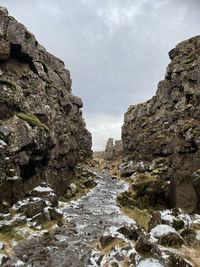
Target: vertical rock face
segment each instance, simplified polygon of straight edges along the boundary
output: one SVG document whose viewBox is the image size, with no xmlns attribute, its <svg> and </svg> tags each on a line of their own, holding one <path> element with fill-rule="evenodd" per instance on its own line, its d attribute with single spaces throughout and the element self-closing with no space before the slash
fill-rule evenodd
<svg viewBox="0 0 200 267">
<path fill-rule="evenodd" d="M 122 156 L 122 141 L 120 140 L 116 140 L 114 143 L 113 138 L 109 138 L 106 145 L 104 155 L 104 159 L 107 160 L 111 160 L 118 157 Z"/>
<path fill-rule="evenodd" d="M 17 22 L 14 18 L 9 16 L 6 9 L 0 7 L 0 203 L 12 203 L 17 199 L 21 197 L 30 189 L 36 185 L 42 180 L 47 180 L 60 195 L 65 189 L 64 185 L 72 178 L 74 166 L 80 161 L 91 156 L 91 136 L 85 127 L 85 123 L 82 117 L 81 109 L 83 105 L 82 100 L 71 93 L 71 81 L 69 71 L 64 68 L 64 63 L 60 60 L 47 52 L 37 41 L 34 36 L 21 24 Z"/>
<path fill-rule="evenodd" d="M 172 205 L 180 207 L 192 212 L 199 208 L 200 198 L 199 167 L 200 169 L 200 70 L 200 36 L 196 36 L 177 45 L 169 54 L 171 61 L 167 68 L 165 79 L 158 84 L 158 88 L 155 96 L 150 100 L 144 103 L 138 105 L 130 106 L 125 116 L 122 134 L 123 145 L 125 154 L 129 160 L 143 162 L 146 170 L 153 168 L 151 163 L 158 159 L 162 159 L 162 168 L 158 171 L 161 179 L 170 179 L 170 200 Z"/>
</svg>

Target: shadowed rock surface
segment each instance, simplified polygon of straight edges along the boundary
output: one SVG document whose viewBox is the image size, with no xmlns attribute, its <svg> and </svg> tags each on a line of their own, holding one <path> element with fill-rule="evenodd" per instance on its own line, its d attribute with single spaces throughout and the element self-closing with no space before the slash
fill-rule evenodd
<svg viewBox="0 0 200 267">
<path fill-rule="evenodd" d="M 45 180 L 51 185 L 58 195 L 63 194 L 66 188 L 62 185 L 69 184 L 73 177 L 73 170 L 79 161 L 91 156 L 91 134 L 86 130 L 81 109 L 83 105 L 82 100 L 71 93 L 71 80 L 69 71 L 65 69 L 64 64 L 61 60 L 50 54 L 40 45 L 32 34 L 21 24 L 17 22 L 14 18 L 9 16 L 6 9 L 0 7 L 0 193 L 0 210 L 5 212 L 9 205 L 13 203 L 18 199 L 23 197 L 25 193 Z"/>
<path fill-rule="evenodd" d="M 171 61 L 167 68 L 165 79 L 158 84 L 158 88 L 155 96 L 147 102 L 141 104 L 130 106 L 125 116 L 122 131 L 123 148 L 126 156 L 126 160 L 131 160 L 136 163 L 141 162 L 143 167 L 143 171 L 148 171 L 155 168 L 154 164 L 156 160 L 162 160 L 162 166 L 156 169 L 157 173 L 162 180 L 170 180 L 170 188 L 169 199 L 172 206 L 180 207 L 192 213 L 199 208 L 200 200 L 200 183 L 198 171 L 200 167 L 200 108 L 199 104 L 200 98 L 200 36 L 196 36 L 177 45 L 169 54 Z"/>
</svg>

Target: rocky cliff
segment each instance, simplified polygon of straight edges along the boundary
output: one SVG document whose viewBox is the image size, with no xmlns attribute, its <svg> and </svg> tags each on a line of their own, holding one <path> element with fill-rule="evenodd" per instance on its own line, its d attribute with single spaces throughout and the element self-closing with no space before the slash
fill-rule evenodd
<svg viewBox="0 0 200 267">
<path fill-rule="evenodd" d="M 132 160 L 132 172 L 138 171 L 137 165 L 145 172 L 154 170 L 161 180 L 168 181 L 169 187 L 169 194 L 168 196 L 172 206 L 180 207 L 192 212 L 199 208 L 200 200 L 200 184 L 199 180 L 200 158 L 200 61 L 200 36 L 196 36 L 179 44 L 168 53 L 171 61 L 167 68 L 165 79 L 158 84 L 158 88 L 155 96 L 150 100 L 141 104 L 130 106 L 125 116 L 122 132 L 123 148 L 128 160 Z"/>
<path fill-rule="evenodd" d="M 69 183 L 73 176 L 73 172 L 74 168 L 79 161 L 91 156 L 91 136 L 85 127 L 81 109 L 83 105 L 82 100 L 78 97 L 74 96 L 71 91 L 71 81 L 69 71 L 65 69 L 64 64 L 61 60 L 50 54 L 40 45 L 32 34 L 21 24 L 16 21 L 13 17 L 9 16 L 6 9 L 0 7 L 0 202 L 1 210 L 5 208 L 23 196 L 29 190 L 44 180 L 54 188 L 58 194 L 62 194 L 66 189 L 65 184 Z"/>
</svg>

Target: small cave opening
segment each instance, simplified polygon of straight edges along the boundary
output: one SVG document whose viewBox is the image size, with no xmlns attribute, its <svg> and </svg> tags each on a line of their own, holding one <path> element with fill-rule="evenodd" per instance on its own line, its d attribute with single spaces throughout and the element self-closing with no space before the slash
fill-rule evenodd
<svg viewBox="0 0 200 267">
<path fill-rule="evenodd" d="M 11 42 L 10 47 L 10 54 L 11 58 L 16 59 L 18 62 L 25 63 L 29 64 L 30 69 L 35 73 L 38 74 L 37 70 L 33 62 L 33 56 L 32 58 L 29 54 L 22 52 L 22 46 L 19 44 L 12 44 Z"/>
<path fill-rule="evenodd" d="M 19 166 L 20 170 L 20 176 L 21 176 L 23 180 L 25 180 L 29 179 L 38 173 L 42 170 L 48 165 L 49 159 L 49 158 L 45 156 L 40 160 L 38 160 L 30 159 L 27 165 L 21 166 Z"/>
</svg>

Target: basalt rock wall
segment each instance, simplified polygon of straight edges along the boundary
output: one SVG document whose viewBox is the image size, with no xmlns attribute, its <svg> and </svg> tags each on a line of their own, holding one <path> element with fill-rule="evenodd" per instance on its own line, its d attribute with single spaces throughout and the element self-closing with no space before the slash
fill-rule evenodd
<svg viewBox="0 0 200 267">
<path fill-rule="evenodd" d="M 141 104 L 130 106 L 125 116 L 122 132 L 123 147 L 127 160 L 141 162 L 145 172 L 153 168 L 156 160 L 162 163 L 162 167 L 157 172 L 161 179 L 169 180 L 170 186 L 169 200 L 172 206 L 180 207 L 192 212 L 199 208 L 200 198 L 199 173 L 200 162 L 200 35 L 180 43 L 168 53 L 171 61 L 167 68 L 165 79 L 158 84 L 158 88 L 155 96 L 150 100 Z"/>
<path fill-rule="evenodd" d="M 91 156 L 91 135 L 86 129 L 81 110 L 83 104 L 81 99 L 73 95 L 71 91 L 71 80 L 69 71 L 65 69 L 64 64 L 61 60 L 50 54 L 38 43 L 34 36 L 21 24 L 16 21 L 13 17 L 9 16 L 6 9 L 0 7 L 0 205 L 2 209 L 24 196 L 25 193 L 43 180 L 45 180 L 56 190 L 58 194 L 62 194 L 65 190 L 65 186 L 73 176 L 73 171 L 78 162 Z"/>
</svg>

